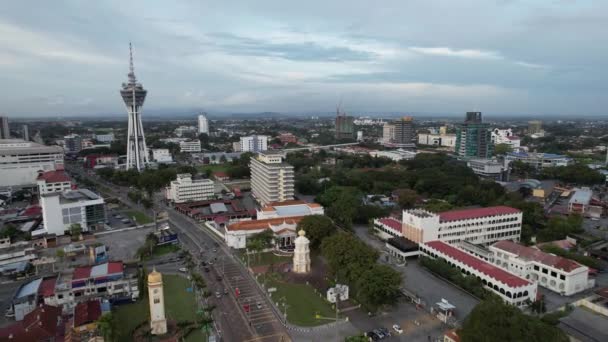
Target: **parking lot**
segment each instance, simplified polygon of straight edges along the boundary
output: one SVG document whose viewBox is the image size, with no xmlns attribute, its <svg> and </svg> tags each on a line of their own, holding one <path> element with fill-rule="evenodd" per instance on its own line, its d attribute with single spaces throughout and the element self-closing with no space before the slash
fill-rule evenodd
<svg viewBox="0 0 608 342">
<path fill-rule="evenodd" d="M 147 234 L 153 231 L 153 227 L 141 228 L 130 230 L 111 233 L 97 236 L 96 241 L 105 244 L 109 249 L 109 255 L 111 260 L 129 260 L 134 259 L 137 251 L 144 243 Z"/>
</svg>

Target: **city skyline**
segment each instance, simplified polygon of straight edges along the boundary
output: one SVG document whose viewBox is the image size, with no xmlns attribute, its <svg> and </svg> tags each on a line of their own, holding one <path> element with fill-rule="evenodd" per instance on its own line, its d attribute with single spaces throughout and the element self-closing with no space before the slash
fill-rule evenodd
<svg viewBox="0 0 608 342">
<path fill-rule="evenodd" d="M 128 53 L 126 46 L 130 40 L 137 46 L 138 65 L 143 81 L 152 91 L 146 113 L 199 109 L 213 112 L 331 112 L 342 97 L 345 112 L 461 113 L 478 110 L 490 115 L 504 113 L 516 114 L 597 116 L 604 114 L 608 103 L 605 84 L 607 47 L 598 43 L 607 39 L 603 24 L 608 18 L 608 4 L 550 1 L 529 5 L 523 1 L 468 1 L 455 5 L 448 2 L 386 2 L 380 7 L 367 2 L 311 2 L 287 5 L 277 1 L 258 2 L 256 6 L 226 2 L 216 4 L 189 2 L 167 5 L 105 1 L 83 5 L 65 2 L 32 5 L 29 1 L 10 3 L 0 13 L 0 31 L 5 49 L 0 55 L 3 88 L 1 112 L 12 118 L 52 116 L 88 116 L 125 111 L 112 86 L 124 79 L 124 61 Z"/>
</svg>

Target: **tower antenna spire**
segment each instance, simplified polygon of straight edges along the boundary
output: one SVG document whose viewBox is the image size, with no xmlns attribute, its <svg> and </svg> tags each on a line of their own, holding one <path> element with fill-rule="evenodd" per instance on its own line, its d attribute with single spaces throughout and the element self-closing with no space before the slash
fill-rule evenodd
<svg viewBox="0 0 608 342">
<path fill-rule="evenodd" d="M 132 44 L 133 43 L 129 42 L 129 56 L 130 58 L 129 73 L 128 75 L 130 83 L 135 83 L 136 81 L 134 70 L 133 53 Z"/>
</svg>

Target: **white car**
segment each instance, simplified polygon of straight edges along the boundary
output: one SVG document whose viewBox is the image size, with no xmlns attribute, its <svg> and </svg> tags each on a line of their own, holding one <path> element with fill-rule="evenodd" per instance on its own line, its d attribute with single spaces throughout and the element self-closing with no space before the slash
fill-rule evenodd
<svg viewBox="0 0 608 342">
<path fill-rule="evenodd" d="M 180 270 L 178 271 L 185 273 L 187 272 L 187 269 L 183 267 L 178 269 Z"/>
<path fill-rule="evenodd" d="M 398 333 L 398 334 L 402 334 L 403 333 L 403 329 L 399 326 L 400 325 L 394 324 L 392 327 L 394 331 Z"/>
</svg>

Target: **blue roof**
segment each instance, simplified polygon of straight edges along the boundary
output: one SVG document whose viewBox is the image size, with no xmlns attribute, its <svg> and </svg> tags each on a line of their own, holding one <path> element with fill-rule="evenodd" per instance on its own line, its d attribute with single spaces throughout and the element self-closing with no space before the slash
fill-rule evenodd
<svg viewBox="0 0 608 342">
<path fill-rule="evenodd" d="M 42 281 L 42 278 L 40 278 L 32 281 L 26 284 L 22 285 L 15 296 L 15 298 L 20 298 L 25 297 L 36 294 Z"/>
<path fill-rule="evenodd" d="M 537 155 L 541 156 L 544 158 L 552 159 L 555 158 L 568 158 L 567 156 L 558 154 L 548 153 L 537 153 Z M 526 152 L 509 152 L 508 155 L 518 157 L 528 157 L 530 154 Z"/>
</svg>

